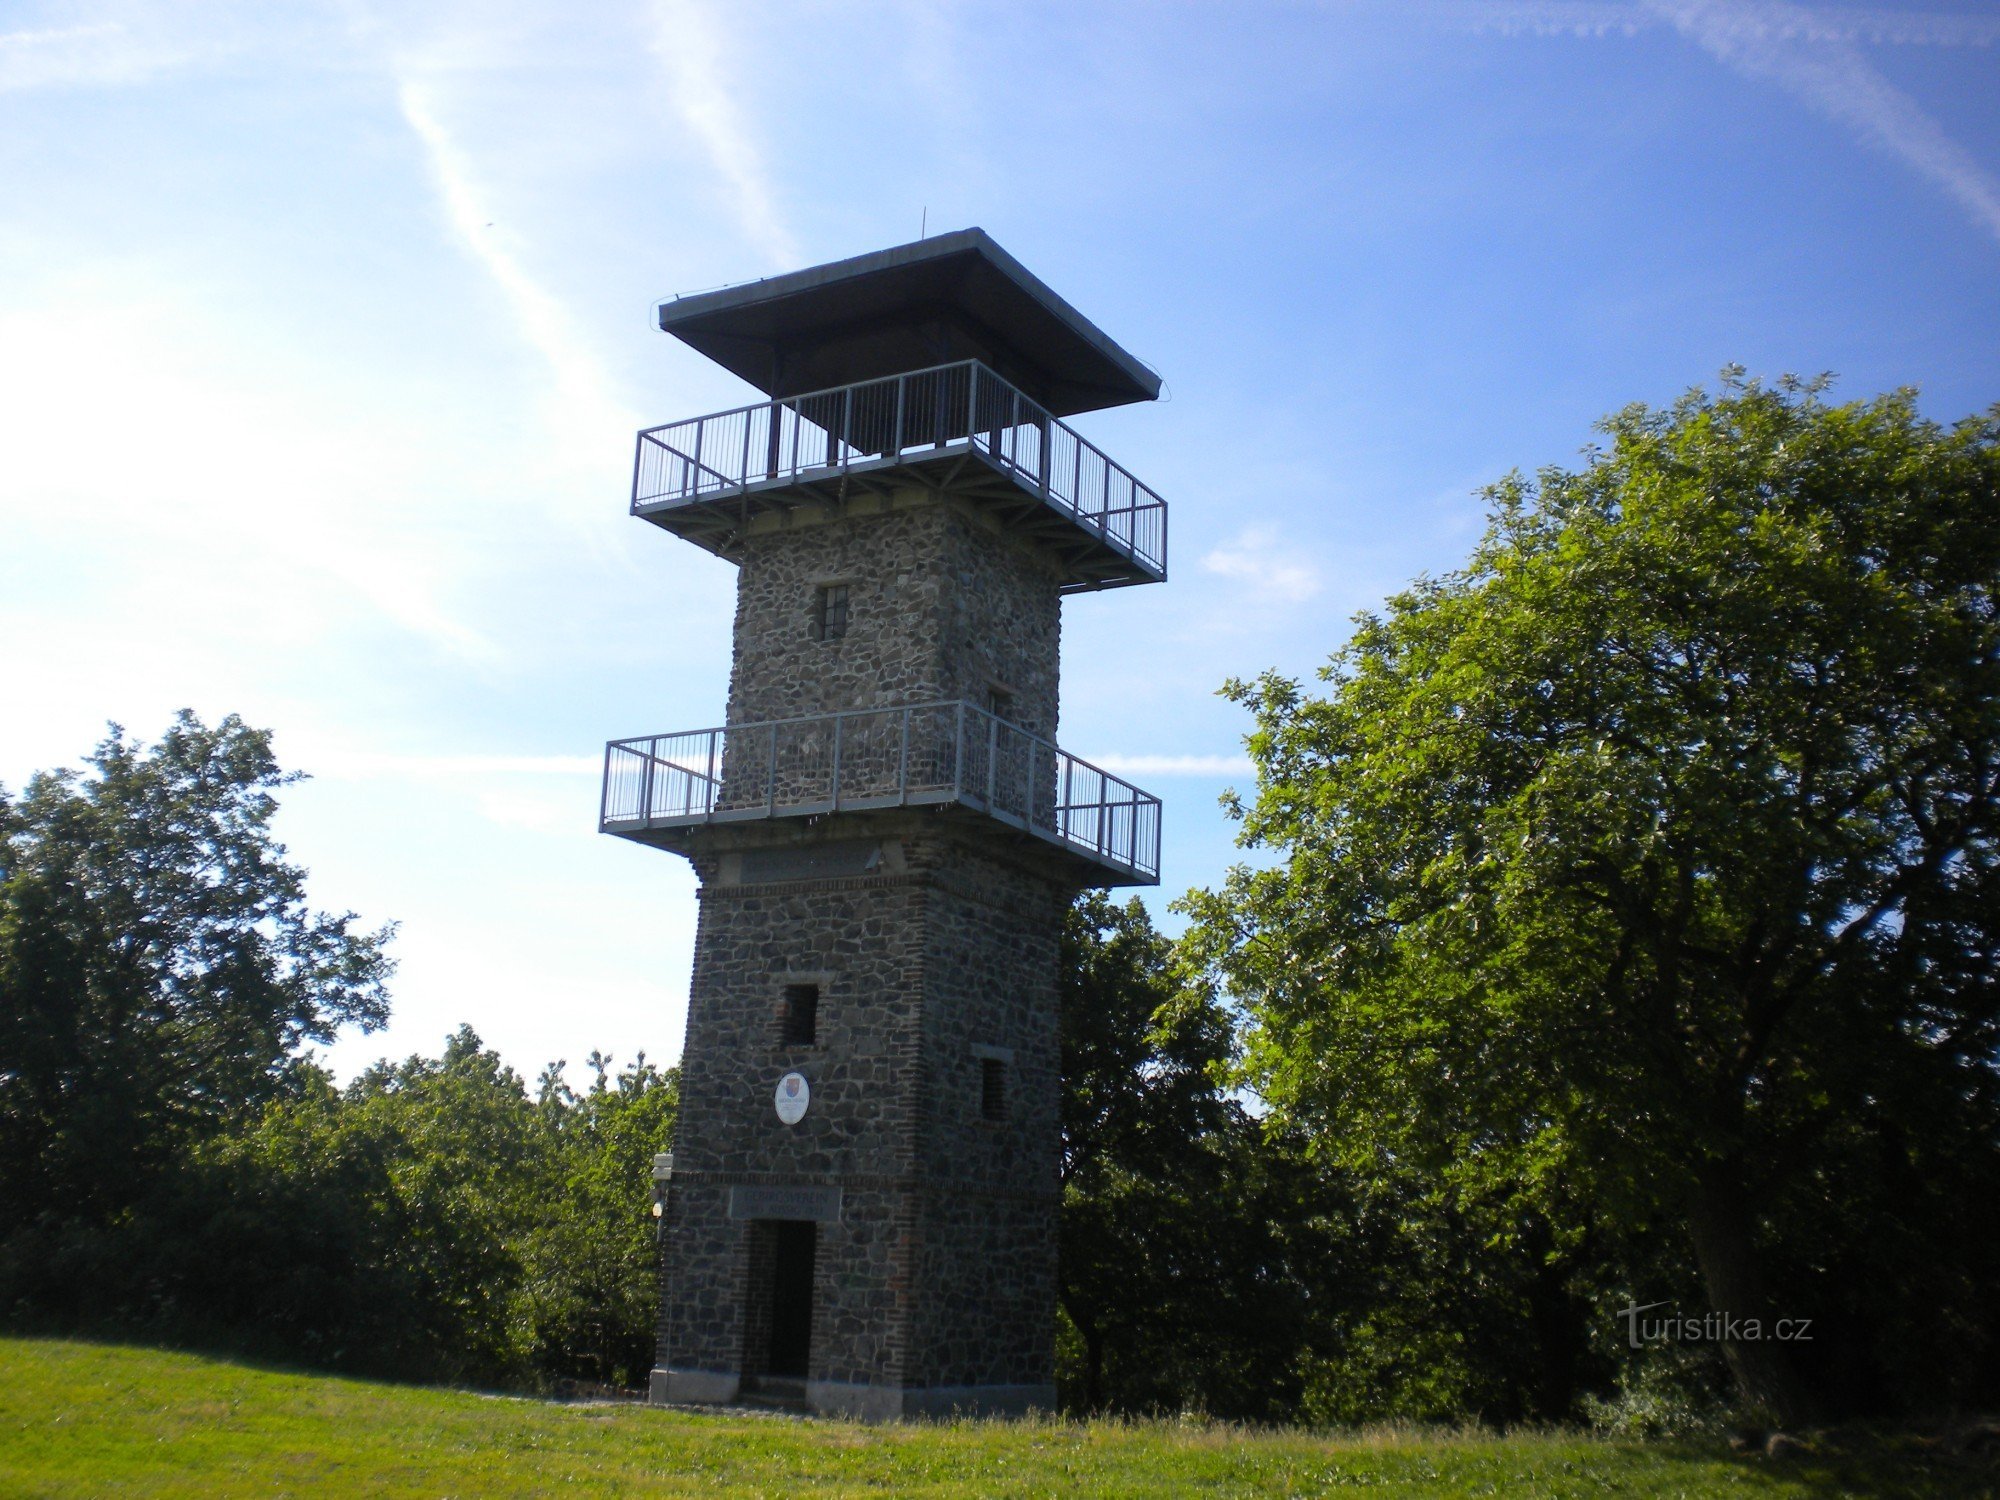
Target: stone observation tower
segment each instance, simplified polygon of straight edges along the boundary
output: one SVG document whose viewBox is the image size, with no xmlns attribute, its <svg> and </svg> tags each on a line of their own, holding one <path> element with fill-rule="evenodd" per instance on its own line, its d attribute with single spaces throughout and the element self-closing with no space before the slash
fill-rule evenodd
<svg viewBox="0 0 2000 1500">
<path fill-rule="evenodd" d="M 866 1417 L 1052 1406 L 1058 1191 L 1058 941 L 1065 905 L 1081 887 L 1157 883 L 1160 802 L 1056 746 L 1061 596 L 1165 579 L 1166 507 L 1157 495 L 1057 418 L 1156 397 L 1159 380 L 976 228 L 661 306 L 659 325 L 766 393 L 770 400 L 639 434 L 632 513 L 738 565 L 733 667 L 724 726 L 613 742 L 607 749 L 602 830 L 687 856 L 702 883 L 677 1136 L 662 1166 L 664 1297 L 653 1396 L 678 1401 L 777 1400 Z"/>
</svg>

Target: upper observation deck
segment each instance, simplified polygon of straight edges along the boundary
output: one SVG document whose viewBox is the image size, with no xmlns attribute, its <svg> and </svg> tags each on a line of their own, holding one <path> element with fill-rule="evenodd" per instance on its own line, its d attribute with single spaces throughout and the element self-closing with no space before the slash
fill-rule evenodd
<svg viewBox="0 0 2000 1500">
<path fill-rule="evenodd" d="M 719 555 L 730 556 L 739 535 L 760 515 L 846 499 L 851 494 L 916 486 L 953 495 L 985 509 L 1059 556 L 1065 593 L 1160 581 L 1166 577 L 1167 505 L 1158 495 L 1015 386 L 981 363 L 966 361 L 783 398 L 648 429 L 637 437 L 632 512 Z"/>
<path fill-rule="evenodd" d="M 1060 420 L 1068 415 L 1157 398 L 1160 379 L 976 227 L 748 284 L 676 299 L 659 307 L 659 325 L 765 393 L 769 401 L 649 429 L 639 435 L 632 503 L 634 513 L 726 557 L 744 532 L 772 514 L 912 487 L 965 499 L 1055 552 L 1066 592 L 1158 581 L 1166 575 L 1166 506 L 1159 496 Z"/>
</svg>

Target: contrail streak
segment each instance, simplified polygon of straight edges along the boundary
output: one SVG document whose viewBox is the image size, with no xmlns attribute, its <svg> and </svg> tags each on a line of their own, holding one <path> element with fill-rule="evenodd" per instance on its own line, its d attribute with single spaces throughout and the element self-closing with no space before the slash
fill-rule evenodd
<svg viewBox="0 0 2000 1500">
<path fill-rule="evenodd" d="M 1854 129 L 1866 140 L 1888 150 L 1953 196 L 1993 238 L 2000 241 L 2000 182 L 1915 102 L 1875 69 L 1851 42 L 1809 36 L 1817 14 L 1783 0 L 1725 4 L 1718 0 L 1649 0 L 1649 5 L 1683 35 L 1746 76 L 1771 80 L 1825 115 Z"/>
<path fill-rule="evenodd" d="M 715 168 L 733 189 L 740 226 L 753 244 L 777 267 L 791 268 L 803 258 L 776 205 L 776 197 L 764 159 L 738 108 L 735 82 L 726 76 L 721 50 L 708 15 L 695 0 L 660 0 L 655 6 L 652 50 L 670 76 L 674 106 L 706 150 Z"/>
</svg>

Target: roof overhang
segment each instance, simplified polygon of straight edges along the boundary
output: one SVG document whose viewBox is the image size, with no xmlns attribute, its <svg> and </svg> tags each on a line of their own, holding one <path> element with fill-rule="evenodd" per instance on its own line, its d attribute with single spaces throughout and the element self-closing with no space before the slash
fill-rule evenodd
<svg viewBox="0 0 2000 1500">
<path fill-rule="evenodd" d="M 1009 255 L 981 229 L 972 228 L 748 284 L 676 299 L 659 307 L 659 326 L 774 398 L 828 389 L 967 359 L 980 359 L 1059 417 L 1158 397 L 1160 379 Z"/>
</svg>

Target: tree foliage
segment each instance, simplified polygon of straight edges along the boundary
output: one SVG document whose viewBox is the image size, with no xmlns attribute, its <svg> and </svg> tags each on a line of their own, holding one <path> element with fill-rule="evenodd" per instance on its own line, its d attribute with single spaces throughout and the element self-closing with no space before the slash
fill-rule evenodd
<svg viewBox="0 0 2000 1500">
<path fill-rule="evenodd" d="M 116 728 L 88 759 L 93 776 L 62 770 L 35 776 L 17 801 L 0 796 L 0 1192 L 19 1213 L 111 1206 L 131 1190 L 133 1174 L 156 1168 L 181 1146 L 213 1133 L 236 1112 L 277 1094 L 296 1049 L 351 1023 L 370 1029 L 387 1018 L 388 929 L 354 932 L 353 918 L 310 911 L 303 878 L 270 831 L 275 790 L 298 778 L 278 769 L 267 735 L 231 716 L 212 729 L 184 710 L 159 743 L 148 750 Z"/>
<path fill-rule="evenodd" d="M 1079 1347 L 1071 1374 L 1071 1401 L 1086 1408 L 1183 1404 L 1191 1381 L 1177 1347 L 1211 1359 L 1216 1348 L 1195 1331 L 1209 1332 L 1231 1248 L 1215 1230 L 1231 1221 L 1215 1211 L 1227 1171 L 1221 1142 L 1242 1123 L 1238 1109 L 1221 1093 L 1219 1067 L 1232 1051 L 1231 1027 L 1206 993 L 1177 986 L 1169 942 L 1156 931 L 1137 899 L 1121 907 L 1094 891 L 1080 898 L 1067 914 L 1062 946 L 1061 1303 Z M 1212 1381 L 1202 1380 L 1204 1404 L 1217 1405 Z"/>
<path fill-rule="evenodd" d="M 1572 1244 L 1591 1226 L 1684 1228 L 1712 1307 L 1744 1318 L 1819 1312 L 1828 1337 L 1811 1348 L 1744 1339 L 1726 1347 L 1744 1393 L 1790 1416 L 1810 1415 L 1835 1386 L 1851 1403 L 1991 1390 L 1995 1254 L 2000 1126 L 2000 888 L 2000 412 L 1946 429 L 1920 418 L 1909 393 L 1829 406 L 1818 383 L 1764 387 L 1728 372 L 1722 392 L 1616 414 L 1584 466 L 1495 485 L 1490 527 L 1465 568 L 1395 595 L 1323 672 L 1323 696 L 1275 674 L 1227 690 L 1254 713 L 1258 795 L 1240 811 L 1244 841 L 1277 857 L 1191 899 L 1195 947 L 1251 1009 L 1250 1074 L 1320 1148 L 1358 1172 L 1419 1171 L 1501 1229 L 1526 1213 Z M 1921 1292 L 1869 1297 L 1885 1273 Z M 1939 1350 L 1919 1371 L 1897 1347 Z"/>
<path fill-rule="evenodd" d="M 562 1379 L 630 1385 L 650 1367 L 657 1292 L 649 1187 L 651 1159 L 671 1138 L 677 1079 L 640 1058 L 623 1071 L 593 1053 L 591 1087 L 576 1093 L 552 1064 L 535 1093 L 466 1027 L 436 1056 L 375 1064 L 343 1089 L 302 1050 L 348 1023 L 371 1028 L 387 1017 L 387 936 L 307 909 L 304 878 L 269 832 L 276 791 L 296 779 L 276 766 L 267 735 L 231 718 L 211 730 L 185 712 L 150 751 L 115 731 L 88 761 L 97 774 L 45 773 L 0 812 L 0 1177 L 0 1315 L 13 1325 L 192 1342 L 377 1374 L 532 1386 Z"/>
<path fill-rule="evenodd" d="M 1607 1379 L 1606 1361 L 1593 1355 L 1576 1291 L 1577 1258 L 1545 1256 L 1546 1226 L 1523 1230 L 1530 1249 L 1494 1244 L 1488 1227 L 1453 1212 L 1409 1172 L 1355 1171 L 1313 1149 L 1310 1134 L 1231 1088 L 1237 1021 L 1134 901 L 1120 907 L 1097 893 L 1082 896 L 1068 915 L 1063 951 L 1063 1180 L 1059 1378 L 1064 1403 L 1075 1410 L 1200 1411 L 1229 1418 L 1328 1422 L 1567 1419 L 1588 1382 Z"/>
<path fill-rule="evenodd" d="M 594 1081 L 580 1094 L 560 1081 L 560 1068 L 550 1068 L 542 1079 L 538 1109 L 545 1138 L 552 1143 L 556 1167 L 527 1256 L 535 1365 L 558 1375 L 616 1385 L 642 1385 L 653 1362 L 660 1286 L 655 1219 L 649 1217 L 652 1158 L 671 1144 L 678 1103 L 678 1071 L 661 1071 L 640 1054 L 630 1068 L 614 1074 L 612 1060 L 594 1051 L 588 1060 Z"/>
</svg>

